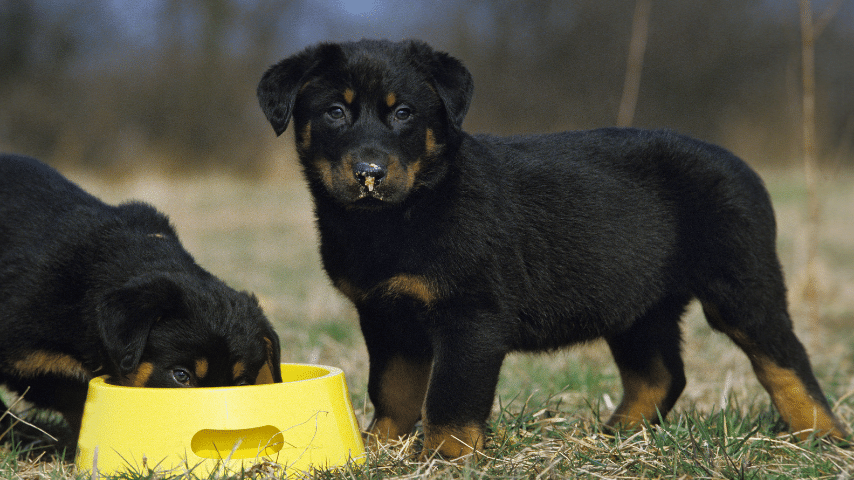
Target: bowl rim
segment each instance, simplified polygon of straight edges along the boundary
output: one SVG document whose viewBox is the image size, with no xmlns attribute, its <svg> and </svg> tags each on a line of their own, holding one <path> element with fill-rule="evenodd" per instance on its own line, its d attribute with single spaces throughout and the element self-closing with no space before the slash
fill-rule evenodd
<svg viewBox="0 0 854 480">
<path fill-rule="evenodd" d="M 215 391 L 219 392 L 238 389 L 245 392 L 245 389 L 260 389 L 274 387 L 279 387 L 283 385 L 290 385 L 323 380 L 343 373 L 342 369 L 338 367 L 317 364 L 295 363 L 280 363 L 282 370 L 299 368 L 304 369 L 326 370 L 326 373 L 314 377 L 280 382 L 269 384 L 264 384 L 233 386 L 178 388 L 139 387 L 118 385 L 108 382 L 109 375 L 104 375 L 92 378 L 89 382 L 89 386 L 100 390 L 122 392 L 162 392 L 166 390 L 170 392 L 196 392 Z"/>
</svg>

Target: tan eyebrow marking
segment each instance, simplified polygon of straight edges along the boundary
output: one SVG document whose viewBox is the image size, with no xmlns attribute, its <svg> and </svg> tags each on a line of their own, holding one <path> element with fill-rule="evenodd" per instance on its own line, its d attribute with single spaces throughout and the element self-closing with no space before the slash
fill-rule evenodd
<svg viewBox="0 0 854 480">
<path fill-rule="evenodd" d="M 208 371 L 208 362 L 206 358 L 201 358 L 195 361 L 195 373 L 198 378 L 203 378 L 207 375 Z"/>
<path fill-rule="evenodd" d="M 246 369 L 245 364 L 239 361 L 234 364 L 233 369 L 233 379 L 237 379 L 243 375 Z"/>
<path fill-rule="evenodd" d="M 144 387 L 148 381 L 153 371 L 154 365 L 149 362 L 144 362 L 139 364 L 139 365 L 135 371 L 128 375 L 129 386 L 138 387 Z"/>
</svg>

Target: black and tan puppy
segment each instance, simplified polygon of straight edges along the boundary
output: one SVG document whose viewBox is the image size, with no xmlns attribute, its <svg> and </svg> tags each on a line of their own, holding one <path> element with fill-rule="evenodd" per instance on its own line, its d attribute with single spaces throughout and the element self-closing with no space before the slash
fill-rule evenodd
<svg viewBox="0 0 854 480">
<path fill-rule="evenodd" d="M 846 437 L 848 429 L 834 416 L 812 372 L 806 352 L 794 334 L 787 310 L 783 278 L 775 249 L 775 218 L 763 182 L 744 162 L 723 149 L 669 132 L 611 129 L 520 137 L 471 136 L 460 129 L 473 92 L 470 74 L 459 61 L 420 42 L 361 41 L 353 43 L 314 45 L 268 69 L 258 86 L 259 105 L 279 135 L 293 118 L 298 154 L 315 203 L 323 264 L 333 282 L 356 306 L 370 357 L 369 394 L 376 411 L 371 430 L 380 440 L 407 434 L 419 418 L 423 419 L 426 447 L 454 457 L 481 448 L 501 365 L 507 352 L 548 350 L 601 337 L 606 338 L 621 373 L 625 396 L 607 425 L 631 427 L 645 419 L 653 422 L 670 410 L 686 384 L 680 352 L 680 317 L 691 298 L 699 298 L 710 325 L 728 335 L 748 356 L 759 379 L 792 431 Z"/>
<path fill-rule="evenodd" d="M 0 383 L 21 394 L 29 387 L 24 399 L 37 406 L 51 408 L 63 414 L 74 435 L 79 428 L 88 382 L 93 376 L 109 374 L 116 384 L 153 387 L 202 387 L 281 382 L 279 339 L 253 296 L 234 290 L 197 265 L 181 245 L 167 218 L 146 204 L 131 202 L 114 207 L 104 204 L 37 160 L 20 156 L 0 155 L 0 362 Z"/>
</svg>

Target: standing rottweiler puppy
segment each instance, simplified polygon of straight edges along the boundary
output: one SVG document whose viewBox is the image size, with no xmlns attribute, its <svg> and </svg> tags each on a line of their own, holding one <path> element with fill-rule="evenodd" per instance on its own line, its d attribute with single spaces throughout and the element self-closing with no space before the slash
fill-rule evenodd
<svg viewBox="0 0 854 480">
<path fill-rule="evenodd" d="M 281 382 L 279 339 L 253 295 L 233 290 L 199 266 L 182 246 L 166 217 L 144 203 L 130 202 L 115 207 L 104 204 L 37 160 L 20 156 L 0 155 L 0 362 L 0 383 L 20 394 L 29 389 L 24 398 L 34 405 L 58 410 L 69 424 L 72 436 L 64 442 L 69 446 L 75 444 L 90 378 L 107 374 L 120 385 L 155 387 L 202 387 Z"/>
<path fill-rule="evenodd" d="M 719 147 L 665 131 L 610 129 L 519 137 L 471 136 L 460 129 L 472 95 L 471 73 L 457 60 L 418 41 L 397 43 L 367 40 L 352 43 L 316 45 L 282 61 L 266 71 L 257 89 L 261 108 L 278 135 L 293 117 L 297 150 L 315 205 L 323 264 L 332 281 L 356 306 L 370 357 L 369 395 L 377 411 L 369 431 L 381 440 L 408 434 L 420 416 L 424 423 L 425 447 L 453 457 L 484 448 L 484 432 L 503 359 L 509 351 L 540 351 L 605 337 L 620 370 L 625 396 L 607 425 L 633 427 L 645 419 L 654 422 L 671 409 L 686 384 L 680 352 L 680 317 L 692 297 L 700 300 L 709 324 L 728 335 L 747 354 L 759 379 L 789 427 L 802 437 L 814 433 L 845 438 L 848 429 L 834 416 L 812 372 L 806 352 L 792 330 L 781 269 L 775 250 L 775 221 L 770 199 L 759 177 L 739 158 Z"/>
</svg>

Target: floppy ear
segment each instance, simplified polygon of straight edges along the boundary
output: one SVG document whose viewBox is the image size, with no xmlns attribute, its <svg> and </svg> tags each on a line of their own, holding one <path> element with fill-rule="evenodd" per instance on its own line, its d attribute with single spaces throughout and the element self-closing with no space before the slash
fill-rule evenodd
<svg viewBox="0 0 854 480">
<path fill-rule="evenodd" d="M 423 64 L 432 78 L 434 86 L 445 107 L 449 122 L 455 129 L 460 130 L 464 119 L 470 105 L 473 94 L 473 81 L 470 72 L 460 61 L 446 53 L 433 50 L 427 43 L 413 40 L 410 44 L 410 57 Z"/>
<path fill-rule="evenodd" d="M 280 345 L 278 336 L 271 328 L 265 333 L 264 338 L 267 360 L 260 370 L 256 378 L 255 384 L 259 384 L 282 383 L 282 378 L 281 374 Z"/>
<path fill-rule="evenodd" d="M 99 336 L 110 360 L 120 375 L 127 375 L 137 367 L 147 342 L 151 326 L 162 317 L 181 308 L 183 299 L 179 286 L 171 280 L 162 276 L 146 276 L 132 279 L 119 288 L 105 294 L 98 308 L 97 323 Z"/>
<path fill-rule="evenodd" d="M 262 77 L 257 88 L 257 96 L 261 109 L 272 126 L 277 136 L 285 131 L 290 120 L 299 91 L 323 59 L 328 59 L 341 51 L 339 46 L 332 44 L 321 44 L 308 48 L 297 54 L 282 60 L 268 69 Z"/>
</svg>

